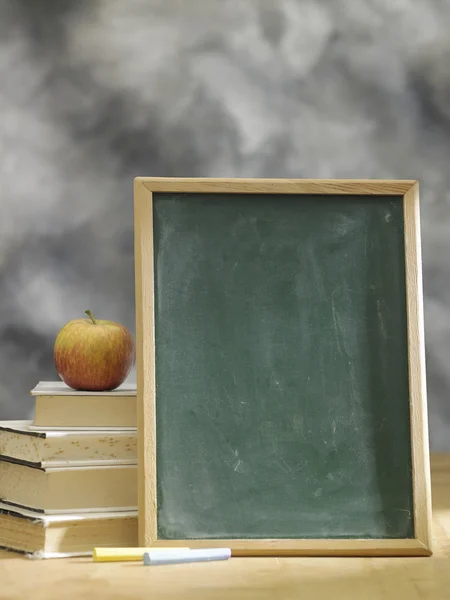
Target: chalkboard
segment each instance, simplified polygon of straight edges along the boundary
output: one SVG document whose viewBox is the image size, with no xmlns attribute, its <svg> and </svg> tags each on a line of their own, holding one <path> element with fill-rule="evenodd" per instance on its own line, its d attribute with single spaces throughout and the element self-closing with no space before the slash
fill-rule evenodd
<svg viewBox="0 0 450 600">
<path fill-rule="evenodd" d="M 341 551 L 346 552 L 429 553 L 429 542 L 417 521 L 428 512 L 426 496 L 421 507 L 415 500 L 419 464 L 414 464 L 412 393 L 409 318 L 408 262 L 405 249 L 405 195 L 386 186 L 383 193 L 309 193 L 268 189 L 264 193 L 246 188 L 244 192 L 152 189 L 152 180 L 146 182 L 151 192 L 151 232 L 146 230 L 154 267 L 141 278 L 151 278 L 152 298 L 152 389 L 149 397 L 142 397 L 143 409 L 150 411 L 155 424 L 150 437 L 153 470 L 152 513 L 151 543 L 169 544 L 189 541 L 189 545 L 216 545 L 219 539 L 241 552 Z M 426 457 L 422 448 L 422 478 L 426 480 Z M 423 432 L 414 443 L 424 446 Z M 423 390 L 418 393 L 423 417 Z"/>
</svg>

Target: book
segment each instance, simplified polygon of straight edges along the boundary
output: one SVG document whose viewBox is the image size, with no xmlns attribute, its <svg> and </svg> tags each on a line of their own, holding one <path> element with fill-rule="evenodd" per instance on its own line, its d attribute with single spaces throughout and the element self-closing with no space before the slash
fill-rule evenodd
<svg viewBox="0 0 450 600">
<path fill-rule="evenodd" d="M 49 558 L 73 556 L 91 555 L 94 547 L 133 547 L 138 545 L 137 510 L 130 511 L 99 513 L 76 513 L 64 515 L 47 515 L 21 508 L 14 508 L 0 502 L 0 547 L 20 552 L 35 558 Z"/>
<path fill-rule="evenodd" d="M 103 392 L 75 391 L 61 381 L 56 382 L 41 382 L 31 391 L 31 395 L 35 397 L 35 410 L 34 425 L 40 427 L 106 427 L 111 428 L 136 427 L 137 421 L 137 396 L 135 383 L 124 383 L 115 390 Z"/>
<path fill-rule="evenodd" d="M 136 446 L 136 433 L 128 430 L 108 430 L 104 431 L 94 430 L 72 430 L 68 431 L 48 430 L 30 430 L 33 421 L 0 421 L 0 456 L 29 466 L 40 467 L 90 466 L 95 462 L 103 464 L 136 464 L 137 459 Z"/>
<path fill-rule="evenodd" d="M 137 505 L 137 465 L 73 466 L 63 468 L 57 467 L 38 468 L 16 463 L 5 459 L 0 459 L 0 501 L 6 504 L 14 505 L 49 514 L 57 514 L 73 512 L 83 512 L 121 510 L 135 510 Z"/>
</svg>

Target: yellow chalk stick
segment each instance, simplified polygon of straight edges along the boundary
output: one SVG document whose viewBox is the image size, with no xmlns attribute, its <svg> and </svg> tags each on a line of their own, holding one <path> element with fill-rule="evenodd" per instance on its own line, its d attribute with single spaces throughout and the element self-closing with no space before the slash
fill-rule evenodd
<svg viewBox="0 0 450 600">
<path fill-rule="evenodd" d="M 145 552 L 156 551 L 160 551 L 165 552 L 183 549 L 187 549 L 189 548 L 157 547 L 150 548 L 93 548 L 93 560 L 96 562 L 105 562 L 128 561 L 142 561 Z"/>
</svg>

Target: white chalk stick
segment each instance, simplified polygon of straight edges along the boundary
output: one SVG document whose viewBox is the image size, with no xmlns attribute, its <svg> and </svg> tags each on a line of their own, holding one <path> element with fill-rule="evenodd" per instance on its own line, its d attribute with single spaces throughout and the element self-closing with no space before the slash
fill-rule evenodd
<svg viewBox="0 0 450 600">
<path fill-rule="evenodd" d="M 169 553 L 164 554 L 155 550 L 156 551 L 145 552 L 143 556 L 143 564 L 147 566 L 156 565 L 161 565 L 209 561 L 228 560 L 231 556 L 231 550 L 228 548 L 212 548 L 210 549 L 196 549 L 186 550 L 182 549 L 178 552 L 173 551 Z"/>
</svg>

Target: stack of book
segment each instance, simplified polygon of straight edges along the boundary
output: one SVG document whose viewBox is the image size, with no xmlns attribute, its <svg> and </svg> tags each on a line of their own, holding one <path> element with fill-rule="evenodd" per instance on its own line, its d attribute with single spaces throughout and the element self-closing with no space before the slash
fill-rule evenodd
<svg viewBox="0 0 450 600">
<path fill-rule="evenodd" d="M 0 421 L 0 546 L 38 557 L 77 556 L 91 553 L 94 547 L 129 547 L 137 545 L 136 384 L 124 384 L 112 392 L 76 392 L 61 382 L 41 382 L 31 392 L 35 400 L 35 417 L 33 421 Z"/>
</svg>

